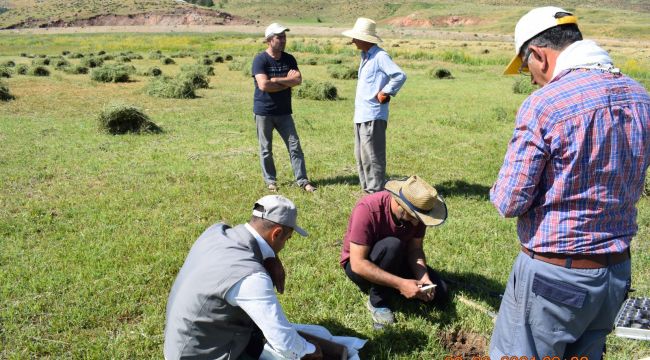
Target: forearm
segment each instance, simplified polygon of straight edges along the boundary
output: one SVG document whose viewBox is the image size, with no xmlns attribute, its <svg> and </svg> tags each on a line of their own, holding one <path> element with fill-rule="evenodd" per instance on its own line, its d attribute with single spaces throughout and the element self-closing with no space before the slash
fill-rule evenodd
<svg viewBox="0 0 650 360">
<path fill-rule="evenodd" d="M 371 283 L 393 288 L 399 289 L 402 278 L 392 274 L 382 269 L 375 264 L 368 260 L 364 259 L 365 260 L 355 261 L 351 263 L 352 271 Z"/>
<path fill-rule="evenodd" d="M 293 87 L 300 85 L 302 81 L 302 77 L 274 77 L 276 78 L 271 78 L 270 81 L 274 84 L 278 85 L 282 85 L 284 88 Z"/>
<path fill-rule="evenodd" d="M 422 249 L 415 249 L 408 254 L 407 259 L 409 265 L 416 279 L 425 282 L 430 282 L 428 274 L 425 255 Z"/>
</svg>

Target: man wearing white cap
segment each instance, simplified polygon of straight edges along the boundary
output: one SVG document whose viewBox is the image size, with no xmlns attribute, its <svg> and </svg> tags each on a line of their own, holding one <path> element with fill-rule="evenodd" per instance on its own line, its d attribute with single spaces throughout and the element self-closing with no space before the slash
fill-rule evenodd
<svg viewBox="0 0 650 360">
<path fill-rule="evenodd" d="M 173 285 L 167 302 L 164 350 L 165 360 L 186 359 L 258 359 L 264 347 L 264 339 L 278 358 L 295 359 L 322 359 L 320 348 L 301 337 L 288 321 L 284 314 L 273 289 L 274 284 L 280 294 L 284 289 L 284 270 L 277 256 L 294 231 L 305 237 L 306 232 L 297 225 L 297 209 L 291 201 L 279 195 L 268 195 L 256 201 L 249 223 L 232 227 L 221 223 L 215 224 L 206 230 L 193 245 Z"/>
<path fill-rule="evenodd" d="M 390 304 L 392 296 L 398 292 L 407 299 L 415 299 L 443 306 L 448 299 L 447 287 L 445 283 L 433 269 L 427 265 L 426 259 L 423 249 L 423 240 L 427 226 L 439 226 L 447 219 L 447 209 L 444 201 L 433 187 L 417 176 L 412 176 L 404 180 L 387 181 L 384 191 L 364 196 L 356 205 L 350 217 L 342 248 L 340 263 L 346 274 L 361 290 L 370 294 L 366 305 L 370 312 L 376 328 L 393 323 L 394 319 Z"/>
<path fill-rule="evenodd" d="M 583 40 L 574 15 L 558 7 L 540 7 L 532 10 L 521 18 L 515 27 L 515 56 L 504 73 L 530 72 L 531 81 L 541 87 L 525 100 L 517 115 L 515 130 L 497 180 L 490 192 L 490 199 L 502 216 L 517 217 L 517 231 L 521 249 L 510 274 L 491 341 L 490 354 L 491 359 L 511 358 L 586 358 L 593 360 L 602 358 L 606 336 L 612 330 L 615 317 L 631 285 L 630 243 L 637 231 L 636 204 L 641 195 L 650 158 L 650 98 L 644 88 L 614 67 L 608 53 L 591 41 Z"/>
<path fill-rule="evenodd" d="M 342 33 L 345 36 L 352 38 L 352 42 L 361 52 L 361 61 L 358 72 L 358 78 L 355 101 L 354 123 L 355 127 L 355 155 L 361 187 L 366 193 L 372 193 L 382 190 L 385 182 L 386 162 L 386 133 L 389 111 L 389 100 L 396 95 L 406 80 L 406 75 L 392 60 L 386 51 L 376 45 L 381 41 L 376 32 L 376 24 L 373 20 L 365 18 L 358 18 L 353 28 Z"/>
<path fill-rule="evenodd" d="M 275 192 L 278 188 L 276 181 L 276 169 L 274 163 L 272 149 L 273 129 L 277 130 L 286 145 L 297 185 L 309 193 L 317 190 L 308 180 L 304 156 L 292 114 L 292 106 L 291 102 L 292 88 L 301 84 L 302 78 L 295 58 L 284 51 L 286 44 L 286 33 L 289 29 L 277 23 L 273 23 L 265 29 L 266 50 L 256 55 L 252 64 L 252 75 L 254 79 L 254 103 L 253 110 L 257 129 L 257 133 L 260 149 L 260 161 L 264 180 L 269 190 Z"/>
</svg>

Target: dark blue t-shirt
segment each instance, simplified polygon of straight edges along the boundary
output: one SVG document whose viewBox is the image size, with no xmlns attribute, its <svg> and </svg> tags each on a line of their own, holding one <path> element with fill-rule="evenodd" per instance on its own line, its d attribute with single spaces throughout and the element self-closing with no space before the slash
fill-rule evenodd
<svg viewBox="0 0 650 360">
<path fill-rule="evenodd" d="M 280 59 L 276 60 L 266 52 L 262 52 L 255 56 L 252 65 L 252 74 L 255 86 L 254 97 L 254 113 L 258 115 L 270 116 L 271 115 L 287 115 L 292 114 L 291 97 L 291 88 L 272 93 L 261 91 L 258 86 L 257 82 L 254 78 L 256 74 L 266 74 L 269 79 L 276 77 L 285 77 L 290 69 L 298 70 L 298 66 L 294 57 L 288 53 L 282 52 Z"/>
</svg>

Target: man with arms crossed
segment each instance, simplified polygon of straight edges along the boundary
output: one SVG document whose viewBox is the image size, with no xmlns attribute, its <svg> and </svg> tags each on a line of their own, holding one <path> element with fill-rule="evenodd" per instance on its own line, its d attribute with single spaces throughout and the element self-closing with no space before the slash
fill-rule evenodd
<svg viewBox="0 0 650 360">
<path fill-rule="evenodd" d="M 497 180 L 490 192 L 490 199 L 502 216 L 517 217 L 517 231 L 521 249 L 510 274 L 491 341 L 490 353 L 492 360 L 510 356 L 541 359 L 545 357 L 601 359 L 607 334 L 611 331 L 617 312 L 629 289 L 631 276 L 630 243 L 637 231 L 636 204 L 642 192 L 650 153 L 650 98 L 644 88 L 614 67 L 608 53 L 592 41 L 583 40 L 574 15 L 558 7 L 535 8 L 521 18 L 515 28 L 515 57 L 504 73 L 530 72 L 531 81 L 542 87 L 525 100 L 517 114 L 515 130 Z"/>
<path fill-rule="evenodd" d="M 287 147 L 296 182 L 298 186 L 308 192 L 317 190 L 308 180 L 303 152 L 292 115 L 292 106 L 291 102 L 292 88 L 301 84 L 302 78 L 294 57 L 284 51 L 286 44 L 286 33 L 289 29 L 277 23 L 273 23 L 266 28 L 265 34 L 267 49 L 255 56 L 252 66 L 255 87 L 254 94 L 254 113 L 260 150 L 260 160 L 263 176 L 268 189 L 273 192 L 278 190 L 276 179 L 276 170 L 273 158 L 272 147 L 273 129 L 277 130 Z"/>
<path fill-rule="evenodd" d="M 164 350 L 165 360 L 188 359 L 258 359 L 264 347 L 264 338 L 278 358 L 295 359 L 322 359 L 320 348 L 302 338 L 287 320 L 273 289 L 274 283 L 279 292 L 284 292 L 284 270 L 277 256 L 294 231 L 303 236 L 308 234 L 296 224 L 298 210 L 291 201 L 279 195 L 267 195 L 256 202 L 249 223 L 232 227 L 222 223 L 216 224 L 207 229 L 193 245 L 173 285 L 167 302 Z"/>
</svg>

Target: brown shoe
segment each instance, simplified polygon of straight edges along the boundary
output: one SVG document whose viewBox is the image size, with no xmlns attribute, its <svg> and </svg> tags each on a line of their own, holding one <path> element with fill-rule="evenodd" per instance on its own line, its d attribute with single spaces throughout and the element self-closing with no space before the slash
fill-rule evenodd
<svg viewBox="0 0 650 360">
<path fill-rule="evenodd" d="M 271 192 L 277 192 L 278 190 L 278 186 L 274 183 L 269 183 L 267 186 L 268 190 Z"/>
<path fill-rule="evenodd" d="M 312 185 L 313 184 L 307 183 L 302 188 L 307 192 L 311 192 L 311 193 L 315 192 L 317 188 Z"/>
</svg>

